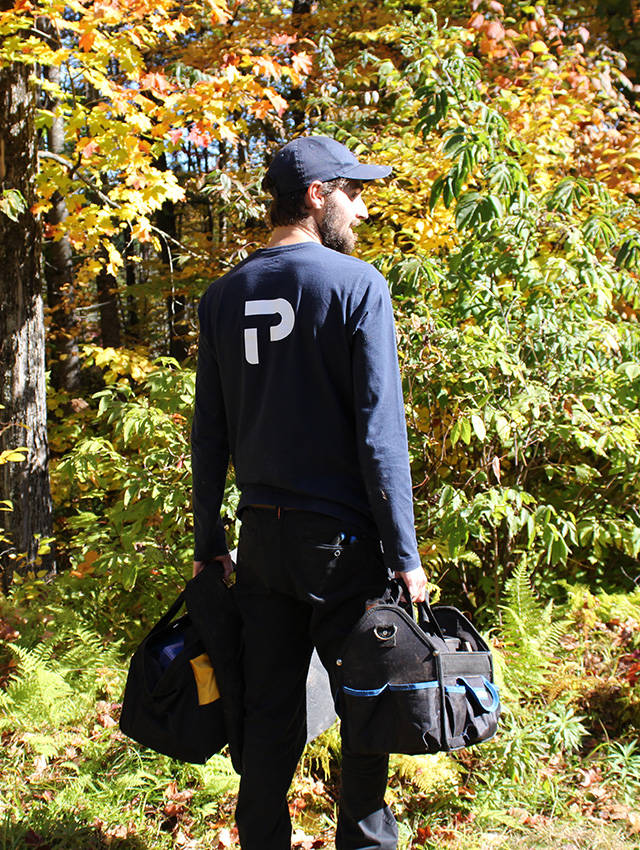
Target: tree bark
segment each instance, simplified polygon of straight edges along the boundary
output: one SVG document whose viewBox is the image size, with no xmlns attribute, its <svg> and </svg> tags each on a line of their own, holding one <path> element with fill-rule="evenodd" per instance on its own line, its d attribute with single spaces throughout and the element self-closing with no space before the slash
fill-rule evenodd
<svg viewBox="0 0 640 850">
<path fill-rule="evenodd" d="M 51 363 L 52 382 L 55 387 L 71 391 L 78 388 L 80 377 L 80 366 L 73 308 L 75 299 L 74 286 L 73 253 L 69 238 L 65 236 L 48 244 L 45 254 L 46 261 L 45 268 L 48 302 L 51 313 L 50 349 L 56 354 Z M 50 104 L 53 115 L 51 126 L 47 131 L 48 149 L 53 153 L 62 155 L 64 151 L 64 117 L 56 109 L 57 103 Z M 52 197 L 52 206 L 48 216 L 48 222 L 53 225 L 63 223 L 68 214 L 64 197 L 57 190 Z M 61 70 L 55 66 L 48 66 L 46 73 L 49 81 L 58 84 Z"/>
<path fill-rule="evenodd" d="M 45 359 L 40 227 L 30 209 L 35 201 L 34 179 L 36 171 L 35 94 L 28 81 L 29 67 L 17 63 L 0 69 L 0 174 L 0 192 L 20 192 L 25 205 L 15 221 L 0 210 L 0 402 L 4 409 L 0 410 L 0 450 L 26 446 L 26 461 L 0 464 L 0 499 L 12 501 L 12 510 L 0 512 L 0 522 L 5 540 L 0 548 L 3 590 L 7 590 L 14 572 L 39 568 L 38 540 L 51 534 L 51 502 L 48 471 L 48 449 L 46 427 Z M 1 0 L 0 10 L 7 8 L 7 0 Z"/>
<path fill-rule="evenodd" d="M 126 242 L 124 254 L 125 258 L 125 278 L 127 294 L 125 304 L 125 329 L 126 337 L 136 342 L 140 340 L 139 316 L 137 302 L 135 294 L 139 275 L 139 246 L 133 239 L 131 232 L 131 226 L 129 225 L 126 232 Z"/>
<path fill-rule="evenodd" d="M 181 362 L 187 357 L 189 350 L 189 344 L 187 316 L 186 310 L 187 306 L 186 298 L 181 294 L 172 294 L 166 300 L 168 329 L 169 333 L 169 355 Z M 173 239 L 177 239 L 177 232 L 175 206 L 172 201 L 164 201 L 160 209 L 156 213 L 156 226 Z M 171 243 L 161 237 L 161 255 L 163 263 L 171 269 L 172 263 L 171 253 L 172 249 Z M 158 168 L 164 172 L 168 169 L 165 155 L 163 153 L 157 162 Z"/>
</svg>

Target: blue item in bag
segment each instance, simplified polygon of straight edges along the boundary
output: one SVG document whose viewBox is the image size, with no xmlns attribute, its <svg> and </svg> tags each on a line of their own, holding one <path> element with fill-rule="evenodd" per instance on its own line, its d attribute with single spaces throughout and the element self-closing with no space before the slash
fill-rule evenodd
<svg viewBox="0 0 640 850">
<path fill-rule="evenodd" d="M 169 665 L 185 648 L 185 636 L 184 629 L 179 627 L 183 624 L 179 620 L 173 629 L 167 632 L 163 633 L 159 640 L 155 641 L 150 648 L 152 655 L 158 663 L 163 672 Z"/>
</svg>

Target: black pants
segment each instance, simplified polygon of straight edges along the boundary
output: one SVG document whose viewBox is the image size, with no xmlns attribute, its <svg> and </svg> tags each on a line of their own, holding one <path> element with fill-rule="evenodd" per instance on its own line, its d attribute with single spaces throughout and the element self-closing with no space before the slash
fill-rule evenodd
<svg viewBox="0 0 640 850">
<path fill-rule="evenodd" d="M 339 520 L 316 513 L 248 507 L 243 512 L 238 554 L 236 591 L 243 622 L 245 653 L 245 716 L 243 766 L 236 816 L 242 850 L 291 850 L 291 826 L 286 796 L 306 740 L 306 679 L 313 645 L 328 671 L 335 695 L 336 659 L 345 637 L 365 610 L 367 601 L 383 594 L 387 578 L 377 540 L 356 538 L 358 533 Z M 342 740 L 342 778 L 336 839 L 336 850 L 396 850 L 397 830 L 393 815 L 384 802 L 388 767 L 388 755 L 364 756 L 350 753 L 348 741 Z"/>
</svg>

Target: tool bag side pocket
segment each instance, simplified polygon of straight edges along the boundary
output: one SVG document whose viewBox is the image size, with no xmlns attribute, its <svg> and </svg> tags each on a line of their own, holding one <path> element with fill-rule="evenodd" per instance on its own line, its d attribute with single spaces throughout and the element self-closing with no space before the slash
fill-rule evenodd
<svg viewBox="0 0 640 850">
<path fill-rule="evenodd" d="M 385 753 L 392 752 L 416 754 L 439 751 L 441 738 L 440 691 L 438 682 L 434 680 L 414 683 L 387 683 L 378 689 L 358 689 L 343 685 L 341 697 L 342 705 L 342 727 L 348 746 L 354 751 L 362 753 Z"/>
</svg>

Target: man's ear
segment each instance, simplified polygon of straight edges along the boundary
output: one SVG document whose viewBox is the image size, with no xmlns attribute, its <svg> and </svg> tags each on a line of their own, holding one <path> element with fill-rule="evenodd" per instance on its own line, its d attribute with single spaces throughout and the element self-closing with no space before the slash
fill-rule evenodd
<svg viewBox="0 0 640 850">
<path fill-rule="evenodd" d="M 323 192 L 322 187 L 322 181 L 316 180 L 309 185 L 306 194 L 306 205 L 311 211 L 323 209 L 326 201 L 326 197 Z"/>
</svg>

